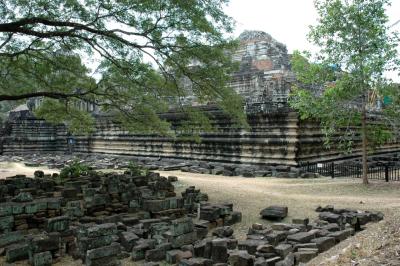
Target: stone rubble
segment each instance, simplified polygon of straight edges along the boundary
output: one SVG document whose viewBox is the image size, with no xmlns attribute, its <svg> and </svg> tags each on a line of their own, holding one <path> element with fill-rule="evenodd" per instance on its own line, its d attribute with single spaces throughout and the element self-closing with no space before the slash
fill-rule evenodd
<svg viewBox="0 0 400 266">
<path fill-rule="evenodd" d="M 69 255 L 87 265 L 120 265 L 120 259 L 128 258 L 133 261 L 145 261 L 145 265 L 158 265 L 164 262 L 181 265 L 267 265 L 290 266 L 307 262 L 316 256 L 363 229 L 367 223 L 383 220 L 383 213 L 346 209 L 336 209 L 332 206 L 318 207 L 319 218 L 312 222 L 307 218 L 293 219 L 291 223 L 275 223 L 270 225 L 254 224 L 249 230 L 245 240 L 235 239 L 233 230 L 230 226 L 241 221 L 242 217 L 241 212 L 235 212 L 231 203 L 219 204 L 208 203 L 208 195 L 193 187 L 188 187 L 178 196 L 172 183 L 177 181 L 175 177 L 163 177 L 153 171 L 139 176 L 129 170 L 123 174 L 95 172 L 91 171 L 84 175 L 59 182 L 58 175 L 46 175 L 38 170 L 32 179 L 21 175 L 0 180 L 0 250 L 7 263 L 26 260 L 33 266 L 52 265 L 65 255 Z M 289 210 L 284 206 L 270 206 L 261 212 L 263 217 L 283 219 Z"/>
<path fill-rule="evenodd" d="M 129 165 L 128 161 L 134 161 L 137 165 L 145 167 L 149 170 L 156 170 L 171 171 L 180 170 L 184 172 L 218 175 L 233 176 L 241 176 L 251 178 L 256 176 L 263 177 L 268 177 L 273 176 L 279 178 L 318 178 L 320 175 L 303 171 L 299 168 L 281 165 L 271 166 L 273 165 L 266 166 L 244 165 L 189 160 L 146 157 L 122 156 L 118 156 L 95 154 L 83 154 L 75 153 L 74 155 L 42 154 L 38 155 L 34 154 L 26 154 L 18 156 L 0 156 L 0 161 L 6 161 L 23 162 L 27 166 L 35 167 L 42 166 L 47 166 L 52 169 L 60 169 L 76 160 L 80 162 L 88 165 L 93 169 L 126 169 Z M 169 176 L 169 181 L 173 182 L 178 179 L 174 176 Z M 45 175 L 39 171 L 37 174 Z"/>
<path fill-rule="evenodd" d="M 207 237 L 209 229 L 226 224 L 230 225 L 241 220 L 241 213 L 233 211 L 233 204 L 217 205 L 207 204 L 208 195 L 193 187 L 189 187 L 178 196 L 171 182 L 176 181 L 176 177 L 165 178 L 156 173 L 150 172 L 144 175 L 134 175 L 129 170 L 123 174 L 95 172 L 91 171 L 85 175 L 58 181 L 58 175 L 46 175 L 40 171 L 36 171 L 33 178 L 19 175 L 0 180 L 0 249 L 4 249 L 7 264 L 26 259 L 33 266 L 53 265 L 61 256 L 70 255 L 75 259 L 79 259 L 86 265 L 120 265 L 120 259 L 129 257 L 135 261 L 144 259 L 149 262 L 188 260 L 194 255 L 194 243 Z M 218 214 L 214 219 L 192 220 L 198 216 L 207 216 L 202 209 L 206 206 L 214 208 Z M 233 230 L 226 229 L 225 236 L 233 234 Z"/>
</svg>

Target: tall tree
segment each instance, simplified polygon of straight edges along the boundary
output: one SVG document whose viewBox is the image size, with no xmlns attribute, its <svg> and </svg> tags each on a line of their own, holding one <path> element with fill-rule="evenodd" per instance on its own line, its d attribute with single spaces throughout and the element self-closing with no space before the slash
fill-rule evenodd
<svg viewBox="0 0 400 266">
<path fill-rule="evenodd" d="M 236 47 L 236 42 L 224 37 L 225 33 L 232 33 L 232 20 L 222 12 L 222 8 L 227 0 L 58 0 L 51 1 L 33 0 L 0 0 L 0 101 L 25 99 L 35 97 L 45 97 L 44 102 L 37 111 L 37 115 L 54 122 L 67 122 L 73 130 L 87 130 L 93 123 L 93 119 L 85 112 L 76 108 L 80 101 L 94 102 L 106 112 L 112 113 L 117 121 L 123 122 L 129 129 L 169 133 L 169 125 L 157 115 L 173 105 L 183 108 L 182 99 L 193 93 L 201 103 L 212 102 L 219 104 L 237 121 L 244 121 L 244 115 L 240 110 L 240 100 L 227 85 L 231 73 L 235 67 L 228 52 Z M 193 109 L 185 108 L 189 113 L 188 117 L 200 117 Z M 94 74 L 89 69 L 90 65 L 98 67 Z"/>
<path fill-rule="evenodd" d="M 367 165 L 368 150 L 374 146 L 381 144 L 393 137 L 393 133 L 397 130 L 399 114 L 398 96 L 398 87 L 392 85 L 390 80 L 384 78 L 384 71 L 395 70 L 398 65 L 398 59 L 396 49 L 400 43 L 397 34 L 390 31 L 385 10 L 390 4 L 390 0 L 317 0 L 315 4 L 319 17 L 317 26 L 312 26 L 309 35 L 309 40 L 321 48 L 317 55 L 314 63 L 310 63 L 311 58 L 309 53 L 295 53 L 292 61 L 293 69 L 297 74 L 299 81 L 304 84 L 299 86 L 294 90 L 291 100 L 291 105 L 299 110 L 302 118 L 311 119 L 317 119 L 321 122 L 329 144 L 334 138 L 351 150 L 359 143 L 357 139 L 361 139 L 362 162 L 363 168 L 362 175 L 364 184 L 368 184 Z M 381 109 L 379 104 L 386 96 L 393 100 L 392 104 Z"/>
</svg>

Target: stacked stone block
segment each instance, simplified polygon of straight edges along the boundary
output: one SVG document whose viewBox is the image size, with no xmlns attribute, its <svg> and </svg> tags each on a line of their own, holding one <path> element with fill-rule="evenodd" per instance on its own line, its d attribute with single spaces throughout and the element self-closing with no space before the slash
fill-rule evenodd
<svg viewBox="0 0 400 266">
<path fill-rule="evenodd" d="M 200 207 L 200 214 L 199 218 L 208 222 L 208 226 L 212 228 L 220 226 L 226 226 L 241 222 L 242 217 L 241 213 L 233 210 L 233 204 L 217 204 L 203 203 Z"/>
</svg>

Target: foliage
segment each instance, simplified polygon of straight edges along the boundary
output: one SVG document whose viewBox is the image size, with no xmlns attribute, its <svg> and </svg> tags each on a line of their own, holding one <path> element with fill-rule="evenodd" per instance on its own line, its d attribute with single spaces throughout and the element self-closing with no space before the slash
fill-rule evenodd
<svg viewBox="0 0 400 266">
<path fill-rule="evenodd" d="M 65 180 L 71 178 L 76 178 L 82 175 L 88 174 L 90 170 L 89 166 L 86 165 L 81 163 L 78 161 L 73 161 L 71 164 L 63 168 L 60 173 L 59 177 L 61 180 Z"/>
<path fill-rule="evenodd" d="M 128 167 L 127 166 L 130 175 L 131 174 L 133 176 L 147 176 L 148 174 L 148 169 L 140 166 L 136 163 L 132 161 L 130 161 Z"/>
<path fill-rule="evenodd" d="M 66 122 L 73 131 L 90 132 L 94 121 L 77 108 L 82 101 L 96 103 L 102 111 L 114 116 L 116 121 L 122 123 L 128 130 L 140 132 L 158 132 L 164 134 L 171 134 L 170 125 L 159 117 L 157 113 L 164 112 L 170 105 L 181 108 L 184 104 L 183 98 L 193 93 L 200 103 L 217 102 L 238 124 L 245 121 L 240 98 L 227 87 L 231 72 L 236 69 L 236 64 L 232 63 L 230 53 L 237 46 L 237 42 L 224 36 L 232 31 L 232 20 L 221 10 L 228 0 L 150 0 L 140 1 L 130 0 L 116 1 L 68 0 L 40 1 L 7 0 L 0 3 L 0 100 L 18 100 L 35 97 L 43 97 L 48 98 L 36 112 L 38 116 L 53 122 Z M 95 73 L 88 66 L 96 67 Z"/>
<path fill-rule="evenodd" d="M 328 147 L 334 143 L 350 152 L 362 141 L 363 161 L 366 165 L 367 147 L 371 148 L 375 145 L 379 145 L 391 139 L 399 122 L 398 88 L 383 76 L 385 71 L 397 69 L 399 63 L 396 50 L 399 40 L 397 33 L 390 31 L 387 24 L 388 18 L 384 9 L 390 4 L 388 0 L 352 0 L 348 1 L 334 0 L 321 0 L 314 2 L 319 16 L 318 24 L 312 27 L 309 36 L 310 41 L 319 46 L 320 51 L 314 60 L 309 53 L 295 52 L 292 58 L 292 67 L 298 78 L 299 84 L 295 86 L 290 99 L 290 105 L 299 111 L 302 119 L 315 119 L 321 122 L 325 134 Z M 388 96 L 393 99 L 393 103 L 382 110 L 378 107 L 383 99 Z"/>
</svg>

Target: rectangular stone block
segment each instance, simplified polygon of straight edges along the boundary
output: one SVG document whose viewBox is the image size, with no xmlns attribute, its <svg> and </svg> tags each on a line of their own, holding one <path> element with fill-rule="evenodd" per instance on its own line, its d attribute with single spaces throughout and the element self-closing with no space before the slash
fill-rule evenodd
<svg viewBox="0 0 400 266">
<path fill-rule="evenodd" d="M 3 216 L 8 216 L 13 214 L 12 209 L 12 203 L 6 202 L 8 203 L 0 203 L 0 217 Z"/>
<path fill-rule="evenodd" d="M 306 263 L 312 259 L 317 256 L 317 252 L 315 251 L 297 251 L 299 252 L 295 252 L 294 254 L 297 263 Z"/>
<path fill-rule="evenodd" d="M 124 232 L 120 233 L 120 241 L 125 250 L 129 252 L 132 251 L 133 246 L 136 245 L 136 244 L 139 239 L 139 238 L 135 233 L 131 232 L 127 231 L 129 232 Z"/>
<path fill-rule="evenodd" d="M 11 244 L 14 243 L 18 242 L 24 239 L 24 238 L 20 231 L 15 231 L 11 232 L 0 234 L 0 248 Z"/>
<path fill-rule="evenodd" d="M 39 208 L 40 204 L 37 204 L 34 200 L 33 202 L 29 202 L 25 203 L 25 213 L 28 214 L 32 214 L 36 213 L 40 210 Z"/>
<path fill-rule="evenodd" d="M 85 266 L 120 266 L 121 264 L 117 256 L 109 256 L 107 257 L 103 257 L 95 259 L 86 260 L 86 262 Z"/>
<path fill-rule="evenodd" d="M 301 243 L 305 243 L 310 242 L 314 237 L 315 239 L 315 235 L 314 233 L 306 232 L 299 232 L 301 233 L 292 234 L 294 235 L 290 235 L 286 238 L 290 241 L 292 241 Z"/>
<path fill-rule="evenodd" d="M 174 264 L 178 263 L 182 260 L 191 258 L 193 254 L 189 251 L 175 250 L 171 250 L 166 252 L 166 262 L 170 264 Z"/>
<path fill-rule="evenodd" d="M 179 262 L 178 266 L 211 266 L 213 265 L 213 261 L 211 259 L 203 258 L 191 258 L 189 259 L 184 259 Z"/>
<path fill-rule="evenodd" d="M 84 237 L 79 239 L 78 243 L 79 249 L 83 250 L 84 251 L 110 245 L 113 241 L 114 242 L 118 240 L 118 237 L 114 235 L 108 235 L 106 236 L 102 236 L 90 238 Z"/>
<path fill-rule="evenodd" d="M 256 253 L 257 249 L 258 246 L 263 245 L 268 243 L 267 241 L 263 240 L 248 240 L 250 239 L 246 240 L 239 241 L 238 245 L 238 249 L 241 250 L 247 250 L 248 253 L 252 255 L 253 255 Z"/>
<path fill-rule="evenodd" d="M 87 236 L 88 238 L 92 238 L 102 236 L 112 235 L 116 235 L 118 231 L 115 223 L 106 223 L 104 224 L 96 225 L 88 228 L 87 231 Z"/>
<path fill-rule="evenodd" d="M 109 198 L 108 194 L 96 194 L 92 197 L 91 201 L 86 201 L 86 198 L 85 200 L 88 207 L 95 207 L 105 205 L 110 202 L 110 198 Z"/>
<path fill-rule="evenodd" d="M 264 236 L 268 241 L 270 244 L 274 245 L 274 246 L 279 244 L 281 242 L 285 240 L 287 236 L 287 232 L 285 231 L 273 231 Z"/>
<path fill-rule="evenodd" d="M 169 209 L 170 207 L 170 201 L 165 199 L 161 199 L 163 200 L 144 200 L 143 203 L 143 210 L 153 212 L 157 212 Z"/>
<path fill-rule="evenodd" d="M 345 229 L 347 230 L 333 232 L 328 234 L 327 236 L 329 237 L 333 237 L 337 243 L 346 239 L 352 235 L 354 231 L 354 229 Z"/>
<path fill-rule="evenodd" d="M 2 216 L 4 217 L 0 217 L 0 231 L 7 231 L 11 230 L 14 224 L 14 217 L 12 216 Z"/>
<path fill-rule="evenodd" d="M 145 253 L 147 250 L 154 249 L 155 247 L 156 241 L 153 239 L 142 239 L 138 241 L 137 245 L 133 247 L 131 255 L 133 261 L 136 261 L 145 259 Z"/>
<path fill-rule="evenodd" d="M 37 253 L 33 255 L 33 266 L 51 266 L 52 264 L 52 255 L 50 251 L 46 251 L 46 252 Z"/>
<path fill-rule="evenodd" d="M 48 204 L 46 200 L 47 199 L 37 199 L 36 201 L 35 199 L 35 203 L 37 204 L 38 211 L 43 211 L 47 209 L 48 208 Z"/>
<path fill-rule="evenodd" d="M 47 225 L 46 230 L 49 232 L 61 232 L 67 230 L 69 227 L 69 217 L 67 216 L 58 216 L 60 217 L 51 218 L 47 220 Z"/>
<path fill-rule="evenodd" d="M 183 208 L 184 204 L 184 199 L 182 198 L 173 197 L 171 198 L 166 199 L 169 200 L 169 205 L 170 209 L 178 209 Z"/>
<path fill-rule="evenodd" d="M 143 219 L 138 221 L 143 224 L 143 229 L 148 230 L 150 228 L 151 224 L 158 223 L 162 221 L 159 219 Z"/>
<path fill-rule="evenodd" d="M 212 259 L 214 263 L 226 263 L 228 259 L 229 255 L 228 256 L 227 241 L 224 239 L 216 239 L 212 240 L 212 248 L 211 259 Z"/>
<path fill-rule="evenodd" d="M 261 211 L 260 214 L 264 219 L 269 219 L 274 220 L 278 219 L 279 220 L 283 219 L 287 216 L 288 212 L 288 207 L 284 206 L 269 206 Z"/>
<path fill-rule="evenodd" d="M 220 208 L 218 208 L 211 206 L 204 206 L 200 208 L 200 218 L 201 220 L 214 221 L 220 218 Z"/>
<path fill-rule="evenodd" d="M 185 234 L 177 236 L 172 236 L 169 231 L 165 234 L 162 235 L 167 238 L 171 244 L 173 248 L 180 248 L 181 246 L 190 244 L 194 243 L 197 239 L 197 237 L 196 232 L 192 232 Z"/>
<path fill-rule="evenodd" d="M 61 198 L 48 198 L 46 199 L 47 203 L 47 208 L 53 210 L 57 210 L 61 209 Z"/>
<path fill-rule="evenodd" d="M 145 259 L 146 261 L 155 262 L 161 261 L 165 260 L 166 256 L 166 250 L 162 248 L 158 248 L 154 249 L 151 249 L 146 251 L 145 254 Z"/>
<path fill-rule="evenodd" d="M 174 220 L 171 222 L 170 231 L 173 236 L 177 236 L 189 233 L 194 231 L 194 226 L 193 221 L 191 218 L 187 217 L 185 218 L 183 218 Z"/>
<path fill-rule="evenodd" d="M 224 217 L 224 226 L 229 226 L 234 224 L 239 223 L 242 221 L 242 213 L 237 211 L 232 211 L 231 214 Z"/>
<path fill-rule="evenodd" d="M 23 214 L 25 211 L 25 205 L 24 203 L 20 203 L 14 202 L 16 203 L 10 203 L 12 210 L 12 214 L 15 215 Z"/>
<path fill-rule="evenodd" d="M 54 233 L 35 235 L 33 238 L 30 242 L 30 248 L 33 253 L 41 253 L 47 251 L 55 251 L 59 249 L 61 241 L 60 233 L 56 232 L 52 232 Z"/>
<path fill-rule="evenodd" d="M 132 209 L 140 208 L 140 205 L 138 200 L 131 200 L 129 203 L 129 208 L 134 208 Z"/>
<path fill-rule="evenodd" d="M 97 259 L 105 257 L 113 256 L 117 256 L 121 251 L 121 247 L 119 243 L 115 243 L 115 242 L 107 246 L 106 246 L 90 250 L 87 251 L 86 256 L 86 263 L 87 265 L 91 265 L 90 260 Z"/>
<path fill-rule="evenodd" d="M 9 264 L 10 263 L 20 260 L 28 259 L 29 255 L 29 248 L 28 244 L 24 243 L 19 243 L 21 244 L 14 244 L 7 248 L 6 255 L 6 260 Z"/>
<path fill-rule="evenodd" d="M 282 243 L 284 244 L 279 244 L 279 245 L 275 247 L 275 252 L 279 255 L 284 258 L 285 257 L 290 253 L 294 250 L 293 249 L 292 245 L 288 244 L 286 244 Z"/>
<path fill-rule="evenodd" d="M 312 243 L 316 243 L 318 248 L 319 253 L 321 253 L 329 249 L 334 246 L 335 246 L 336 243 L 335 238 L 331 237 L 319 237 L 321 238 L 316 238 L 311 240 Z"/>
</svg>

